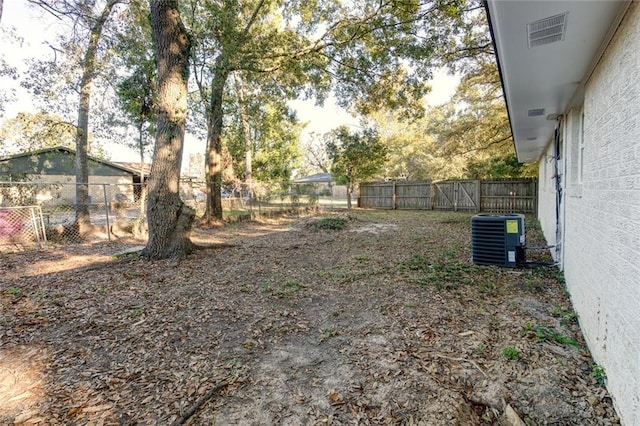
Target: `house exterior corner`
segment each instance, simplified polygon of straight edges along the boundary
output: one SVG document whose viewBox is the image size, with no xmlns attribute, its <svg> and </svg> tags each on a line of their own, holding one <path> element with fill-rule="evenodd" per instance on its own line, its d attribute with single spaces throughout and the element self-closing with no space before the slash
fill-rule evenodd
<svg viewBox="0 0 640 426">
<path fill-rule="evenodd" d="M 640 67 L 640 5 L 633 1 L 586 84 L 582 107 L 573 107 L 563 115 L 559 125 L 559 139 L 551 142 L 539 161 L 539 219 L 549 243 L 557 246 L 551 250 L 564 272 L 567 288 L 579 318 L 584 335 L 595 361 L 606 369 L 607 384 L 624 425 L 640 425 L 640 85 L 638 78 Z M 553 167 L 557 153 L 557 168 Z"/>
<path fill-rule="evenodd" d="M 504 92 L 516 152 L 520 161 L 536 161 L 539 167 L 538 218 L 556 263 L 564 273 L 567 289 L 594 362 L 606 370 L 606 384 L 623 425 L 640 426 L 640 79 L 640 3 L 636 0 L 559 0 L 554 2 L 529 0 L 484 0 Z"/>
</svg>

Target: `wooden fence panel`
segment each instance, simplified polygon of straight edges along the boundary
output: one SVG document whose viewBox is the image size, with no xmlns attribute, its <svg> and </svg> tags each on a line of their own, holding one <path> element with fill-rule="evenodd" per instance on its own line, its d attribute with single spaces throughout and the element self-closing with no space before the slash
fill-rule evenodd
<svg viewBox="0 0 640 426">
<path fill-rule="evenodd" d="M 395 191 L 395 209 L 431 209 L 431 191 L 430 186 L 432 184 L 428 181 L 401 181 L 396 182 Z"/>
<path fill-rule="evenodd" d="M 461 180 L 457 181 L 454 181 L 454 187 L 456 203 L 453 210 L 472 211 L 480 211 L 480 186 L 478 180 Z"/>
<path fill-rule="evenodd" d="M 395 182 L 380 182 L 378 183 L 368 183 L 360 185 L 360 195 L 358 199 L 358 206 L 365 208 L 390 209 L 394 209 L 394 192 Z"/>
<path fill-rule="evenodd" d="M 494 180 L 485 180 L 481 181 L 481 200 L 480 205 L 482 211 L 494 213 L 509 213 L 514 212 L 537 213 L 537 179 L 496 179 Z"/>
<path fill-rule="evenodd" d="M 495 213 L 537 213 L 537 179 L 493 179 L 491 180 L 463 180 L 434 182 L 424 181 L 407 181 L 372 183 L 360 184 L 360 191 L 359 206 L 371 208 L 392 209 L 426 209 L 468 211 L 479 211 Z"/>
<path fill-rule="evenodd" d="M 441 182 L 434 182 L 432 186 L 432 205 L 433 209 L 440 210 L 454 210 L 455 202 L 455 196 L 454 185 L 453 181 L 443 181 Z"/>
</svg>

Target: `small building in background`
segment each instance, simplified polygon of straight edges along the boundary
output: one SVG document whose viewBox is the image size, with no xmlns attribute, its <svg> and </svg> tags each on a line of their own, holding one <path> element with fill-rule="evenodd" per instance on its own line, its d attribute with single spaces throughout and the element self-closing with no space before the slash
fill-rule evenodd
<svg viewBox="0 0 640 426">
<path fill-rule="evenodd" d="M 0 182 L 11 182 L 17 184 L 10 190 L 21 191 L 18 183 L 29 182 L 33 188 L 35 201 L 39 203 L 62 204 L 74 204 L 75 194 L 75 149 L 60 147 L 47 148 L 0 158 Z M 105 200 L 105 188 L 108 188 L 107 201 L 137 202 L 142 193 L 142 189 L 150 171 L 150 165 L 146 164 L 144 168 L 144 183 L 141 179 L 140 168 L 140 163 L 116 163 L 90 157 L 88 162 L 90 190 L 89 195 L 91 200 Z"/>
</svg>

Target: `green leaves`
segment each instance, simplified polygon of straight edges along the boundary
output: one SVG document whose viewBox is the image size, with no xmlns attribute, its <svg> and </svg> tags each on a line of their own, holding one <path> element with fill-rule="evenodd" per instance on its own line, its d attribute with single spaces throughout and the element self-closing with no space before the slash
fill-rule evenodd
<svg viewBox="0 0 640 426">
<path fill-rule="evenodd" d="M 377 131 L 370 129 L 366 129 L 360 132 L 350 132 L 346 126 L 341 126 L 333 132 L 331 139 L 327 143 L 327 148 L 329 155 L 332 160 L 332 174 L 336 179 L 348 182 L 348 185 L 352 185 L 356 182 L 361 182 L 371 178 L 380 172 L 387 158 L 387 148 L 381 143 Z"/>
<path fill-rule="evenodd" d="M 5 120 L 0 131 L 0 154 L 5 154 L 30 151 L 45 148 L 60 146 L 75 148 L 75 143 L 76 127 L 72 124 L 65 121 L 60 116 L 43 112 L 33 114 L 31 113 L 20 113 L 14 118 Z M 11 147 L 11 152 L 6 148 Z"/>
<path fill-rule="evenodd" d="M 580 349 L 581 345 L 577 341 L 558 332 L 554 327 L 550 327 L 539 325 L 534 326 L 533 324 L 527 323 L 525 327 L 525 334 L 532 337 L 535 337 L 538 342 L 547 341 L 549 340 L 554 341 L 557 343 L 570 345 L 576 348 Z"/>
</svg>

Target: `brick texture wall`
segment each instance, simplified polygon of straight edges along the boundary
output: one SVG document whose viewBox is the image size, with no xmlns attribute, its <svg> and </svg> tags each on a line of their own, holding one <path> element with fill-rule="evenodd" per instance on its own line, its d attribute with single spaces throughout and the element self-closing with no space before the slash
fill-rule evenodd
<svg viewBox="0 0 640 426">
<path fill-rule="evenodd" d="M 608 378 L 608 386 L 624 425 L 640 426 L 640 79 L 640 4 L 633 2 L 622 23 L 586 86 L 584 105 L 584 134 L 581 130 L 581 111 L 574 110 L 567 114 L 565 122 L 564 173 L 563 248 L 561 259 L 569 291 L 590 349 L 597 363 L 605 367 Z M 540 217 L 547 235 L 552 242 L 555 236 L 550 224 L 554 207 L 549 193 L 540 184 Z"/>
</svg>

